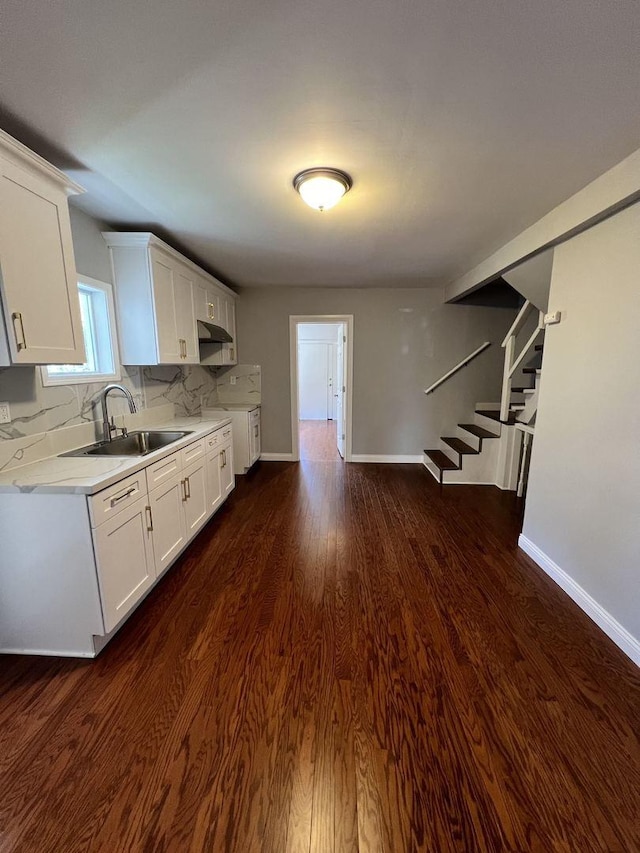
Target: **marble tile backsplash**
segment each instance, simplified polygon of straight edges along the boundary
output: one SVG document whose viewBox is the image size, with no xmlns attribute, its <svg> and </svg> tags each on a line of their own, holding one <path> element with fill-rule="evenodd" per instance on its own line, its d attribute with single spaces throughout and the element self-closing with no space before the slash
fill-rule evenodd
<svg viewBox="0 0 640 853">
<path fill-rule="evenodd" d="M 0 424 L 0 471 L 26 464 L 100 439 L 102 417 L 99 394 L 106 382 L 56 386 L 43 386 L 39 369 L 31 367 L 0 368 L 0 401 L 9 401 L 12 420 L 10 424 Z M 260 367 L 255 365 L 239 365 L 227 368 L 210 369 L 197 365 L 182 366 L 122 367 L 122 378 L 118 381 L 131 391 L 140 415 L 133 417 L 136 422 L 151 422 L 155 413 L 161 413 L 166 421 L 169 411 L 179 418 L 199 415 L 202 408 L 225 402 L 260 402 L 261 386 Z M 109 412 L 119 420 L 128 413 L 128 405 L 123 397 L 112 395 L 109 401 Z M 231 384 L 231 377 L 235 377 L 235 384 Z"/>
<path fill-rule="evenodd" d="M 217 369 L 217 403 L 261 403 L 261 370 L 260 365 L 239 365 L 229 367 L 222 367 Z"/>
</svg>

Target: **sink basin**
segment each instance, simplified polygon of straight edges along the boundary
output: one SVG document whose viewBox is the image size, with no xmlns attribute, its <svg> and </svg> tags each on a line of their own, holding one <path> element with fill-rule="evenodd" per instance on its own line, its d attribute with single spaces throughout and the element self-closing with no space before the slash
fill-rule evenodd
<svg viewBox="0 0 640 853">
<path fill-rule="evenodd" d="M 60 455 L 65 457 L 72 456 L 143 456 L 169 445 L 190 434 L 193 431 L 134 431 L 127 436 L 116 438 L 109 442 L 100 442 L 72 451 Z"/>
</svg>

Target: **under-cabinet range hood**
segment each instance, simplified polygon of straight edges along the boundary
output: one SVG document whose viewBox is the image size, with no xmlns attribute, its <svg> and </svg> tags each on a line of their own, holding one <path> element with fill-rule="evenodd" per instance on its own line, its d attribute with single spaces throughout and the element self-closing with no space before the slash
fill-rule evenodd
<svg viewBox="0 0 640 853">
<path fill-rule="evenodd" d="M 233 339 L 229 333 L 220 326 L 199 320 L 197 322 L 199 342 L 218 343 L 232 343 Z"/>
</svg>

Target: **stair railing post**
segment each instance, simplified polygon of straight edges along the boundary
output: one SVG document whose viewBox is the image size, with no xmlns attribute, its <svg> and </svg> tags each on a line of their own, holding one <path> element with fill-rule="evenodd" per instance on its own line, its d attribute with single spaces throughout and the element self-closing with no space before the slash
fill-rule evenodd
<svg viewBox="0 0 640 853">
<path fill-rule="evenodd" d="M 500 420 L 504 422 L 508 419 L 511 393 L 511 367 L 513 360 L 515 348 L 515 335 L 511 334 L 504 344 L 505 352 L 500 412 Z"/>
</svg>

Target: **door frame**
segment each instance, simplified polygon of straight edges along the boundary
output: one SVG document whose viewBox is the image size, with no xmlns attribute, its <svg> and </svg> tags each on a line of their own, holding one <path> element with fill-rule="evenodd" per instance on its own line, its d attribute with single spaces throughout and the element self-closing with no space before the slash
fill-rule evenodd
<svg viewBox="0 0 640 853">
<path fill-rule="evenodd" d="M 344 462 L 350 462 L 352 455 L 352 397 L 353 375 L 353 331 L 354 319 L 353 315 L 290 315 L 289 319 L 290 333 L 290 390 L 291 412 L 292 448 L 292 461 L 299 461 L 300 457 L 299 448 L 299 411 L 298 390 L 299 386 L 298 375 L 298 339 L 297 328 L 299 324 L 311 323 L 322 324 L 344 324 L 346 341 L 345 346 L 345 360 L 346 388 L 344 404 L 346 429 L 345 438 L 345 451 Z"/>
</svg>

